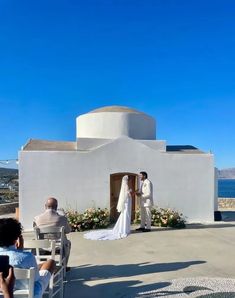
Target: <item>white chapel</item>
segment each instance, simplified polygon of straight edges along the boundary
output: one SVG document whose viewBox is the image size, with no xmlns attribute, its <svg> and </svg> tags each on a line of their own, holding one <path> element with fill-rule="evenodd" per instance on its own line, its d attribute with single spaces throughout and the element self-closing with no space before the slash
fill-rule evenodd
<svg viewBox="0 0 235 298">
<path fill-rule="evenodd" d="M 146 171 L 153 184 L 154 204 L 161 207 L 168 207 L 182 212 L 188 222 L 210 222 L 214 220 L 214 212 L 217 208 L 217 202 L 216 179 L 213 154 L 203 152 L 191 145 L 166 145 L 166 141 L 156 139 L 156 123 L 155 119 L 144 113 L 131 108 L 120 106 L 107 106 L 76 117 L 76 123 L 77 129 L 76 134 L 77 138 L 75 142 L 59 141 L 51 141 L 30 139 L 19 153 L 19 174 L 20 184 L 19 197 L 20 219 L 25 229 L 32 229 L 32 222 L 34 217 L 43 211 L 46 198 L 52 196 L 58 199 L 60 208 L 73 209 L 82 212 L 87 208 L 93 207 L 108 208 L 113 219 L 117 217 L 116 207 L 122 176 L 128 174 L 130 178 L 131 189 L 137 189 L 139 183 L 137 175 L 140 171 Z M 132 204 L 133 214 L 138 205 L 137 199 L 133 195 Z"/>
</svg>

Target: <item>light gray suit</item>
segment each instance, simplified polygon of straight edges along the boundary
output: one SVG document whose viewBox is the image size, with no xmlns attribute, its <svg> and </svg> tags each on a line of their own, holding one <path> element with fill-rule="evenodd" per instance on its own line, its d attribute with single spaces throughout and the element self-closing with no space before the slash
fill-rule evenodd
<svg viewBox="0 0 235 298">
<path fill-rule="evenodd" d="M 66 216 L 61 215 L 55 210 L 50 208 L 45 210 L 45 212 L 39 215 L 34 218 L 34 226 L 36 226 L 40 228 L 47 227 L 62 227 L 63 225 L 65 233 L 67 234 L 71 232 L 71 228 L 66 217 Z M 69 258 L 71 246 L 71 242 L 66 238 L 65 240 L 64 247 L 64 252 L 66 259 L 66 265 L 67 263 Z"/>
<path fill-rule="evenodd" d="M 153 205 L 153 190 L 152 183 L 149 179 L 145 179 L 142 184 L 141 187 L 140 194 L 141 194 L 140 198 L 141 214 L 141 228 L 145 228 L 145 223 L 147 229 L 151 229 L 151 208 Z"/>
</svg>

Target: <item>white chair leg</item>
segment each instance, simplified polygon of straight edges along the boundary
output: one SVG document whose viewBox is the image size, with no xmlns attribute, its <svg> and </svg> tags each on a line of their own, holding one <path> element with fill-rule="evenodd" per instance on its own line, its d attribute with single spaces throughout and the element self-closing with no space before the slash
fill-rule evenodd
<svg viewBox="0 0 235 298">
<path fill-rule="evenodd" d="M 66 280 L 66 264 L 63 263 L 62 267 L 63 265 L 63 279 Z"/>
<path fill-rule="evenodd" d="M 54 279 L 53 274 L 50 279 L 49 285 L 48 298 L 52 298 L 53 296 L 53 292 L 54 282 L 53 277 Z"/>
<path fill-rule="evenodd" d="M 60 298 L 64 298 L 64 287 L 63 278 L 62 278 L 61 277 L 61 281 L 60 288 L 61 286 L 60 294 Z M 63 271 L 61 272 L 62 276 L 63 277 Z"/>
</svg>

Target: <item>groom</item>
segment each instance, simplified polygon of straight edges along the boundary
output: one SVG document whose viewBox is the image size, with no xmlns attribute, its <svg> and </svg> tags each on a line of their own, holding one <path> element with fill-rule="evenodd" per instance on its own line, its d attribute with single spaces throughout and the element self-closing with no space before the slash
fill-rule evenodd
<svg viewBox="0 0 235 298">
<path fill-rule="evenodd" d="M 151 230 L 151 208 L 153 205 L 153 194 L 152 183 L 148 178 L 148 174 L 145 172 L 140 172 L 140 179 L 142 183 L 139 191 L 136 192 L 136 195 L 140 198 L 141 216 L 141 223 L 140 228 L 136 229 L 138 231 L 146 232 L 150 232 Z M 146 229 L 145 227 L 146 224 Z"/>
</svg>

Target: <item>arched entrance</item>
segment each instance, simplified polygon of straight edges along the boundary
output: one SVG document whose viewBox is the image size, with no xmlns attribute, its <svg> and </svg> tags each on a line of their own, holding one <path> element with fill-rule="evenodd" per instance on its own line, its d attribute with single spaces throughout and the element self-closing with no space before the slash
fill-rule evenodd
<svg viewBox="0 0 235 298">
<path fill-rule="evenodd" d="M 123 172 L 125 173 L 119 173 L 111 174 L 110 177 L 110 218 L 112 221 L 116 221 L 119 215 L 119 214 L 116 209 L 117 204 L 120 190 L 121 186 L 121 182 L 122 178 L 125 174 L 129 176 L 129 188 L 133 190 L 133 191 L 137 189 L 138 187 L 138 178 L 137 180 L 138 175 L 137 174 L 129 173 Z M 132 193 L 132 219 L 133 221 L 135 217 L 135 213 L 137 206 L 137 200 L 136 196 Z"/>
</svg>

